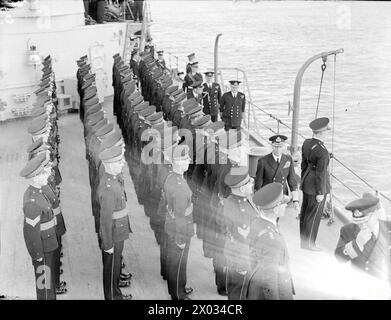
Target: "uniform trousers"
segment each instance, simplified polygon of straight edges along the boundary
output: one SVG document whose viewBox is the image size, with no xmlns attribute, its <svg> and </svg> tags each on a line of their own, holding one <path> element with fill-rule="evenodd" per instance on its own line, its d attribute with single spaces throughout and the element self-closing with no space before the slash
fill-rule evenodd
<svg viewBox="0 0 391 320">
<path fill-rule="evenodd" d="M 227 272 L 227 285 L 228 299 L 231 300 L 239 300 L 243 289 L 245 278 L 245 274 L 242 274 L 237 271 L 235 267 L 231 266 L 229 266 Z"/>
<path fill-rule="evenodd" d="M 114 253 L 110 254 L 102 250 L 103 268 L 103 284 L 104 294 L 105 300 L 123 300 L 121 289 L 120 291 L 119 285 L 121 269 L 121 259 L 122 253 L 124 246 L 124 241 L 114 243 Z"/>
<path fill-rule="evenodd" d="M 56 282 L 55 261 L 55 254 L 56 250 L 52 250 L 54 251 L 44 253 L 44 256 L 42 261 L 33 260 L 32 262 L 34 269 L 35 276 L 36 282 L 36 288 L 37 300 L 56 300 L 56 287 L 55 280 Z"/>
<path fill-rule="evenodd" d="M 182 300 L 186 296 L 185 292 L 184 292 L 187 280 L 187 263 L 190 244 L 191 239 L 190 237 L 186 239 L 184 249 L 181 249 L 175 242 L 175 238 L 171 236 L 168 236 L 167 247 L 167 269 L 168 291 L 171 296 L 172 300 Z"/>
<path fill-rule="evenodd" d="M 320 223 L 321 218 L 324 208 L 326 200 L 326 195 L 321 202 L 316 202 L 316 196 L 308 194 L 303 191 L 303 198 L 300 215 L 300 230 L 301 246 L 307 248 L 314 245 L 316 240 Z"/>
</svg>

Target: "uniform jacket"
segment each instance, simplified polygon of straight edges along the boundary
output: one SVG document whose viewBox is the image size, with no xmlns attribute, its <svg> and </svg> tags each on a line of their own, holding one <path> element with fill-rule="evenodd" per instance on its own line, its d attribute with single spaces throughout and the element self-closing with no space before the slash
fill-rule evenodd
<svg viewBox="0 0 391 320">
<path fill-rule="evenodd" d="M 240 92 L 237 93 L 236 98 L 234 98 L 232 92 L 225 92 L 221 98 L 220 105 L 220 109 L 222 120 L 225 122 L 229 121 L 232 126 L 241 126 L 242 114 L 245 110 L 246 99 L 244 94 Z"/>
<path fill-rule="evenodd" d="M 340 231 L 340 236 L 335 251 L 335 255 L 338 260 L 342 262 L 351 261 L 352 265 L 368 273 L 369 274 L 379 278 L 386 279 L 391 283 L 391 222 L 387 221 L 379 220 L 379 232 L 377 238 L 373 237 L 364 245 L 364 250 L 361 251 L 355 240 L 361 228 L 356 224 L 350 223 L 342 227 Z M 352 258 L 345 250 L 345 246 L 351 241 L 354 253 Z"/>
<path fill-rule="evenodd" d="M 185 179 L 181 176 L 175 173 L 170 173 L 167 177 L 164 184 L 164 191 L 167 207 L 168 214 L 166 218 L 165 231 L 170 237 L 174 238 L 177 244 L 182 244 L 186 242 L 186 240 L 194 235 L 194 229 L 192 211 L 193 207 L 191 202 L 192 198 L 192 193 Z"/>
<path fill-rule="evenodd" d="M 114 176 L 107 173 L 104 173 L 100 180 L 97 192 L 100 205 L 100 233 L 102 241 L 102 249 L 107 250 L 111 249 L 115 243 L 123 241 L 129 238 L 129 234 L 131 231 L 128 215 L 118 219 L 113 219 L 113 213 L 117 211 L 123 211 L 126 207 L 126 194 L 124 189 L 123 182 L 120 178 L 120 176 Z"/>
<path fill-rule="evenodd" d="M 41 189 L 36 188 L 30 185 L 25 192 L 23 200 L 24 223 L 23 230 L 26 247 L 32 259 L 37 260 L 44 257 L 44 253 L 53 251 L 58 248 L 58 244 L 55 225 L 51 228 L 41 231 L 41 224 L 53 221 L 54 217 L 51 204 Z"/>
<path fill-rule="evenodd" d="M 247 198 L 241 197 L 231 194 L 228 198 L 224 199 L 223 216 L 224 214 L 225 225 L 227 238 L 225 242 L 224 254 L 230 266 L 234 267 L 241 271 L 247 271 L 250 269 L 249 250 L 249 240 L 241 235 L 238 230 L 240 228 L 250 232 L 250 225 L 256 216 L 256 212 L 253 206 L 249 202 Z"/>
<path fill-rule="evenodd" d="M 245 283 L 241 298 L 243 300 L 289 300 L 293 299 L 294 289 L 291 275 L 289 267 L 289 259 L 286 244 L 281 234 L 276 226 L 272 223 L 259 217 L 252 222 L 249 236 L 250 246 L 251 268 L 251 272 L 246 274 Z"/>
<path fill-rule="evenodd" d="M 324 145 L 320 140 L 312 138 L 313 139 L 306 139 L 303 144 L 302 149 L 301 176 L 301 189 L 306 193 L 310 195 L 318 195 L 330 193 L 330 178 L 328 168 L 330 157 L 329 153 Z"/>
<path fill-rule="evenodd" d="M 220 86 L 218 83 L 212 82 L 211 87 L 210 89 L 207 83 L 203 83 L 203 94 L 204 92 L 203 105 L 204 106 L 203 110 L 205 114 L 209 114 L 212 116 L 218 115 L 218 113 L 220 105 L 221 95 L 222 95 Z"/>
<path fill-rule="evenodd" d="M 280 164 L 278 165 L 274 158 L 272 152 L 258 160 L 258 163 L 255 181 L 255 191 L 256 191 L 263 187 L 263 186 L 273 182 L 279 182 L 283 184 L 284 190 L 284 194 L 288 195 L 288 184 L 291 191 L 296 191 L 298 187 L 297 181 L 295 177 L 294 165 L 292 157 L 289 155 L 283 154 L 281 155 Z"/>
</svg>

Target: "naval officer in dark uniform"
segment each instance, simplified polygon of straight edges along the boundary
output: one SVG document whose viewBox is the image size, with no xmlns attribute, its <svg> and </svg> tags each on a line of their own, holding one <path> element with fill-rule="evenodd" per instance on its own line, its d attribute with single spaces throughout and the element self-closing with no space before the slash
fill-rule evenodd
<svg viewBox="0 0 391 320">
<path fill-rule="evenodd" d="M 214 72 L 210 71 L 204 72 L 206 81 L 203 85 L 203 105 L 204 107 L 203 112 L 208 115 L 209 113 L 211 116 L 211 121 L 216 123 L 218 116 L 219 110 L 221 97 L 222 93 L 221 92 L 221 88 L 219 84 L 215 82 L 213 82 L 213 78 Z"/>
<path fill-rule="evenodd" d="M 377 278 L 387 282 L 391 285 L 391 242 L 390 238 L 391 232 L 391 222 L 379 219 L 384 213 L 378 197 L 372 194 L 364 194 L 361 198 L 353 201 L 346 205 L 345 209 L 351 211 L 352 215 L 352 222 L 347 224 L 340 229 L 340 236 L 335 251 L 336 259 L 342 262 L 346 262 L 350 261 L 353 266 Z"/>
<path fill-rule="evenodd" d="M 315 243 L 319 227 L 321 216 L 323 212 L 327 195 L 330 191 L 330 180 L 328 167 L 329 165 L 330 155 L 324 144 L 324 139 L 329 128 L 329 119 L 324 117 L 313 120 L 309 125 L 313 132 L 313 138 L 305 140 L 302 147 L 301 180 L 301 188 L 303 192 L 303 198 L 300 216 L 300 225 L 301 247 L 309 250 L 318 251 L 322 249 L 315 246 Z"/>
<path fill-rule="evenodd" d="M 221 98 L 220 105 L 220 109 L 222 121 L 224 121 L 226 130 L 233 129 L 240 129 L 243 116 L 245 109 L 246 99 L 244 94 L 238 91 L 239 85 L 242 81 L 235 80 L 231 80 L 230 83 L 231 87 L 231 91 L 224 93 Z"/>
<path fill-rule="evenodd" d="M 224 200 L 223 207 L 223 212 L 226 238 L 224 246 L 224 255 L 227 261 L 227 291 L 229 300 L 238 300 L 242 290 L 245 276 L 250 270 L 248 233 L 250 232 L 250 226 L 256 217 L 255 207 L 251 204 L 249 199 L 253 192 L 254 180 L 249 176 L 247 172 L 243 174 L 232 174 L 228 172 L 224 179 L 224 183 L 230 188 L 231 194 Z"/>
<path fill-rule="evenodd" d="M 255 191 L 272 182 L 278 182 L 282 184 L 285 195 L 291 195 L 296 210 L 299 211 L 298 183 L 295 177 L 294 164 L 292 157 L 284 153 L 286 136 L 282 135 L 274 135 L 268 139 L 270 140 L 272 145 L 273 151 L 269 154 L 259 159 L 257 169 L 255 181 Z"/>
<path fill-rule="evenodd" d="M 257 208 L 257 217 L 251 225 L 249 234 L 251 270 L 246 276 L 244 287 L 240 300 L 292 300 L 294 292 L 292 277 L 290 271 L 288 254 L 286 244 L 277 224 L 277 219 L 283 216 L 286 208 L 286 204 L 290 198 L 283 194 L 283 186 L 279 183 L 270 183 L 263 187 L 254 194 L 253 201 Z"/>
</svg>

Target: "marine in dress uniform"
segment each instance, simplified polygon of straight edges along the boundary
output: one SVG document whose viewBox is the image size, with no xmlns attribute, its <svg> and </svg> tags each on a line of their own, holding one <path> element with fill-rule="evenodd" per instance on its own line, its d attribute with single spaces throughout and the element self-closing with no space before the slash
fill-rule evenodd
<svg viewBox="0 0 391 320">
<path fill-rule="evenodd" d="M 100 152 L 99 157 L 103 164 L 105 172 L 101 178 L 98 188 L 98 194 L 100 205 L 100 234 L 102 241 L 103 277 L 103 283 L 104 295 L 106 300 L 116 300 L 131 299 L 132 295 L 123 295 L 119 287 L 121 268 L 121 258 L 125 240 L 129 238 L 129 233 L 131 232 L 127 208 L 126 207 L 126 194 L 121 176 L 123 165 L 123 147 L 119 146 L 115 146 Z"/>
<path fill-rule="evenodd" d="M 360 198 L 355 200 L 346 205 L 345 209 L 352 212 L 352 222 L 343 226 L 340 231 L 340 236 L 335 251 L 335 255 L 338 261 L 343 262 L 351 262 L 352 266 L 366 273 L 391 284 L 391 222 L 379 219 L 383 214 L 379 198 L 372 194 L 365 194 Z"/>
<path fill-rule="evenodd" d="M 224 249 L 224 256 L 226 257 L 228 269 L 226 287 L 229 300 L 238 300 L 242 291 L 245 275 L 250 271 L 249 254 L 249 245 L 247 237 L 250 231 L 250 226 L 256 217 L 256 212 L 254 206 L 250 202 L 250 197 L 253 192 L 254 180 L 247 173 L 238 175 L 234 175 L 229 172 L 224 179 L 225 184 L 231 189 L 231 194 L 224 200 L 223 205 L 224 226 L 226 238 Z"/>
<path fill-rule="evenodd" d="M 270 140 L 272 145 L 273 151 L 269 154 L 259 159 L 258 162 L 255 181 L 255 192 L 267 184 L 274 182 L 280 182 L 283 186 L 284 194 L 291 196 L 297 211 L 299 210 L 298 184 L 295 173 L 293 160 L 291 156 L 283 153 L 287 137 L 283 135 L 274 135 L 268 139 Z"/>
<path fill-rule="evenodd" d="M 274 182 L 264 186 L 254 194 L 253 201 L 258 210 L 257 217 L 251 224 L 248 236 L 250 255 L 251 271 L 246 276 L 243 289 L 240 298 L 242 300 L 292 300 L 295 293 L 292 278 L 290 271 L 288 253 L 285 241 L 278 227 L 276 219 L 284 215 L 286 204 L 289 200 L 289 197 L 283 194 L 283 186 L 279 183 Z"/>
<path fill-rule="evenodd" d="M 203 112 L 206 114 L 210 114 L 212 122 L 217 122 L 218 116 L 220 106 L 220 102 L 222 94 L 221 92 L 221 88 L 219 84 L 213 81 L 213 76 L 214 72 L 209 71 L 204 73 L 206 81 L 203 85 L 203 108 L 204 106 Z"/>
<path fill-rule="evenodd" d="M 180 145 L 173 149 L 169 156 L 172 160 L 172 171 L 167 177 L 164 184 L 164 193 L 167 204 L 167 215 L 165 223 L 165 231 L 167 235 L 167 274 L 168 290 L 172 300 L 189 300 L 188 295 L 194 290 L 191 288 L 186 288 L 187 276 L 187 262 L 191 238 L 194 234 L 194 227 L 192 213 L 193 208 L 192 201 L 192 193 L 182 174 L 187 171 L 190 159 L 185 147 Z"/>
<path fill-rule="evenodd" d="M 220 109 L 222 121 L 224 121 L 226 130 L 233 129 L 240 129 L 241 125 L 242 118 L 245 111 L 246 98 L 244 94 L 238 91 L 238 87 L 241 82 L 242 81 L 232 80 L 228 82 L 230 82 L 231 87 L 231 91 L 224 93 L 221 98 L 220 105 Z"/>
<path fill-rule="evenodd" d="M 198 73 L 198 62 L 194 62 L 192 63 L 191 64 L 191 72 L 186 74 L 185 79 L 184 77 L 183 89 L 185 92 L 190 93 L 193 89 L 193 85 L 195 85 L 199 83 L 200 81 L 202 84 L 203 80 L 202 74 Z"/>
<path fill-rule="evenodd" d="M 30 185 L 24 193 L 23 202 L 24 221 L 23 230 L 24 238 L 26 246 L 31 258 L 34 269 L 37 299 L 40 300 L 56 300 L 56 268 L 55 255 L 59 245 L 57 240 L 56 227 L 56 218 L 53 212 L 51 204 L 43 192 L 42 187 L 47 184 L 51 169 L 47 167 L 49 160 L 46 153 L 37 156 L 28 162 L 20 173 L 21 176 L 27 179 Z"/>
<path fill-rule="evenodd" d="M 302 149 L 301 178 L 301 188 L 303 192 L 303 198 L 300 216 L 300 226 L 301 248 L 316 251 L 321 250 L 315 244 L 320 222 L 321 216 L 323 212 L 327 194 L 330 192 L 330 180 L 328 167 L 329 165 L 330 155 L 322 140 L 329 129 L 329 118 L 319 118 L 312 121 L 309 126 L 313 131 L 314 135 L 312 139 L 306 139 L 303 144 Z"/>
</svg>

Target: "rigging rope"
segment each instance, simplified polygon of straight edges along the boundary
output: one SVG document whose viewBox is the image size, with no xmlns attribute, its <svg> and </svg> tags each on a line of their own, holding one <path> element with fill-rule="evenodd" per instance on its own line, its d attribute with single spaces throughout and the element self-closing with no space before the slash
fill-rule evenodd
<svg viewBox="0 0 391 320">
<path fill-rule="evenodd" d="M 319 90 L 317 104 L 315 118 L 316 120 L 318 116 L 318 112 L 320 100 L 322 87 L 324 75 L 324 71 L 326 70 L 326 64 L 325 64 L 327 57 L 323 57 L 322 59 L 323 61 L 323 65 L 322 63 L 321 68 L 322 72 L 321 77 Z"/>
</svg>

